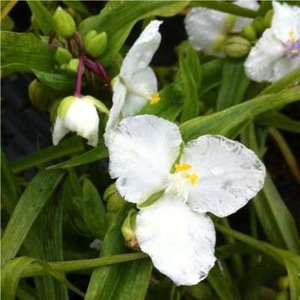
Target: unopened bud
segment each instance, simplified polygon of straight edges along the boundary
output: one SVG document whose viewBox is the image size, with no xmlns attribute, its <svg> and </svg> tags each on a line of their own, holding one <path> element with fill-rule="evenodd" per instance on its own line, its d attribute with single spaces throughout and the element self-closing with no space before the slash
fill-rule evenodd
<svg viewBox="0 0 300 300">
<path fill-rule="evenodd" d="M 288 289 L 289 287 L 289 280 L 287 276 L 282 276 L 284 277 L 280 277 L 278 280 L 278 285 L 279 289 L 284 290 L 284 289 Z"/>
<path fill-rule="evenodd" d="M 115 213 L 119 211 L 119 210 L 125 202 L 124 200 L 117 190 L 115 184 L 111 184 L 105 191 L 103 197 L 105 202 L 106 200 L 107 204 L 107 211 L 111 213 Z"/>
<path fill-rule="evenodd" d="M 225 23 L 225 27 L 227 31 L 232 31 L 230 30 L 234 27 L 236 20 L 236 16 L 232 15 L 229 14 L 226 18 Z"/>
<path fill-rule="evenodd" d="M 106 32 L 104 32 L 97 34 L 95 30 L 92 30 L 94 31 L 90 31 L 85 37 L 84 40 L 84 44 L 86 52 L 92 57 L 96 58 L 100 56 L 102 54 L 106 47 L 107 43 L 107 36 Z"/>
<path fill-rule="evenodd" d="M 267 26 L 267 28 L 271 26 L 272 21 L 274 13 L 274 10 L 269 10 L 264 17 L 264 24 L 266 28 Z"/>
<path fill-rule="evenodd" d="M 68 66 L 67 64 L 67 69 L 75 73 L 77 73 L 79 64 L 79 59 L 71 59 L 69 62 Z"/>
<path fill-rule="evenodd" d="M 250 25 L 245 26 L 242 30 L 241 35 L 241 36 L 245 38 L 251 42 L 255 41 L 257 37 L 257 35 L 255 29 Z"/>
<path fill-rule="evenodd" d="M 290 298 L 289 299 L 289 294 L 287 290 L 283 290 L 279 292 L 276 294 L 276 296 L 275 300 L 289 300 Z"/>
<path fill-rule="evenodd" d="M 247 40 L 241 37 L 235 36 L 237 37 L 231 37 L 228 39 L 227 40 L 223 48 L 224 52 L 230 57 L 234 57 L 236 58 L 245 56 L 249 53 L 251 46 L 250 42 Z"/>
<path fill-rule="evenodd" d="M 261 17 L 256 17 L 252 23 L 253 24 L 251 24 L 257 33 L 260 34 L 266 29 L 265 23 L 263 18 Z"/>
<path fill-rule="evenodd" d="M 68 38 L 72 36 L 75 33 L 76 29 L 76 25 L 74 20 L 71 15 L 64 10 L 60 7 L 58 7 L 55 12 L 53 16 L 54 25 L 55 29 L 58 34 L 59 35 L 64 38 Z"/>
<path fill-rule="evenodd" d="M 128 214 L 124 221 L 122 226 L 121 229 L 122 234 L 125 240 L 127 246 L 133 249 L 138 249 L 138 244 L 135 233 L 136 225 L 136 218 L 137 212 L 135 209 L 131 209 Z"/>
<path fill-rule="evenodd" d="M 219 51 L 221 50 L 224 43 L 226 39 L 225 35 L 221 34 L 219 35 L 218 35 L 214 41 L 213 41 L 211 45 L 211 49 L 214 51 Z"/>
<path fill-rule="evenodd" d="M 41 82 L 37 80 L 33 80 L 29 85 L 28 87 L 29 97 L 32 104 L 34 106 L 44 111 L 47 109 L 48 101 L 47 93 L 45 91 L 45 87 Z"/>
<path fill-rule="evenodd" d="M 72 54 L 66 49 L 59 47 L 58 47 L 55 52 L 55 59 L 60 65 L 69 63 L 69 62 L 72 58 Z"/>
</svg>

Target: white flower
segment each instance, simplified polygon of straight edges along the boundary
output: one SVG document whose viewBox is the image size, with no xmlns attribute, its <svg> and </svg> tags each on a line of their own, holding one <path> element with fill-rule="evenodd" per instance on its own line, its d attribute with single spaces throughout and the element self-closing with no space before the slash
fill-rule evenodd
<svg viewBox="0 0 300 300">
<path fill-rule="evenodd" d="M 150 63 L 154 54 L 158 48 L 161 40 L 161 36 L 159 32 L 159 27 L 162 22 L 155 20 L 156 21 L 151 21 L 133 45 L 125 57 L 122 64 L 119 76 L 113 81 L 113 105 L 111 109 L 109 119 L 107 123 L 105 138 L 107 144 L 110 131 L 113 130 L 120 120 L 125 117 L 137 114 L 147 102 L 154 104 L 160 100 L 157 90 L 157 80 L 153 71 L 149 66 Z"/>
<path fill-rule="evenodd" d="M 251 23 L 252 19 L 243 17 L 238 17 L 214 10 L 205 8 L 193 8 L 188 14 L 185 19 L 185 26 L 189 40 L 196 50 L 205 52 L 205 54 L 223 57 L 224 55 L 221 48 L 222 42 L 229 33 L 240 33 L 243 27 Z M 239 6 L 256 10 L 258 8 L 258 4 L 256 0 L 239 0 L 234 2 Z"/>
<path fill-rule="evenodd" d="M 274 13 L 271 28 L 266 30 L 255 46 L 251 50 L 249 55 L 245 63 L 245 67 L 246 73 L 250 79 L 259 82 L 267 81 L 269 82 L 273 82 L 279 79 L 294 69 L 300 66 L 300 7 L 296 6 L 289 6 L 289 4 L 273 2 Z"/>
<path fill-rule="evenodd" d="M 86 96 L 81 98 L 71 96 L 64 99 L 59 106 L 56 120 L 54 125 L 53 136 L 53 144 L 57 145 L 62 138 L 70 131 L 75 132 L 79 135 L 88 140 L 88 144 L 95 147 L 98 142 L 98 134 L 99 118 L 94 102 L 97 100 L 90 96 Z"/>
<path fill-rule="evenodd" d="M 214 250 L 215 242 L 215 232 L 212 221 L 205 213 L 210 212 L 220 217 L 228 216 L 244 206 L 263 186 L 265 174 L 265 167 L 253 152 L 238 142 L 230 140 L 221 136 L 205 135 L 184 145 L 178 128 L 175 124 L 154 116 L 142 115 L 124 119 L 119 124 L 111 141 L 109 149 L 110 155 L 110 173 L 112 178 L 116 178 L 116 187 L 125 200 L 138 204 L 140 209 L 136 221 L 136 237 L 141 249 L 150 256 L 157 269 L 169 277 L 178 285 L 193 285 L 205 278 L 215 262 Z M 158 192 L 162 192 L 160 198 L 152 204 L 147 206 L 143 202 Z"/>
</svg>

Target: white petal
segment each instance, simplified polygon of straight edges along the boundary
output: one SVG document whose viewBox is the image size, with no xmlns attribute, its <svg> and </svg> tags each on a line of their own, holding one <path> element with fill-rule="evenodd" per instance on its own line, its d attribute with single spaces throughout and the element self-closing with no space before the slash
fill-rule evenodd
<svg viewBox="0 0 300 300">
<path fill-rule="evenodd" d="M 283 57 L 275 63 L 274 68 L 274 80 L 277 80 L 288 74 L 290 72 L 298 67 L 300 67 L 300 59 L 294 58 Z"/>
<path fill-rule="evenodd" d="M 125 86 L 120 80 L 119 78 L 116 78 L 113 85 L 113 93 L 112 102 L 113 104 L 110 110 L 109 117 L 106 126 L 104 137 L 106 146 L 109 147 L 110 140 L 116 127 L 120 121 L 122 116 L 122 110 L 124 106 L 125 100 L 127 94 L 127 90 Z"/>
<path fill-rule="evenodd" d="M 279 39 L 284 43 L 286 43 L 290 37 L 290 33 L 293 32 L 296 40 L 300 38 L 300 6 L 291 6 L 285 3 L 273 2 L 273 3 L 274 13 L 272 21 L 272 25 L 271 27 L 275 35 Z"/>
<path fill-rule="evenodd" d="M 121 68 L 120 75 L 125 79 L 129 81 L 134 73 L 147 67 L 152 59 L 154 54 L 158 48 L 161 40 L 161 36 L 159 32 L 159 27 L 162 22 L 155 20 L 151 21 L 141 34 L 129 51 L 123 61 Z"/>
<path fill-rule="evenodd" d="M 256 195 L 259 190 L 263 187 L 265 175 L 265 168 L 254 152 L 248 149 L 240 143 L 226 138 L 222 136 L 205 135 L 188 143 L 187 144 L 181 158 L 181 162 L 186 162 L 192 165 L 193 171 L 197 173 L 199 177 L 198 182 L 189 190 L 188 202 L 192 209 L 202 213 L 207 212 L 211 212 L 219 217 L 223 217 L 232 214 L 242 207 L 252 198 Z"/>
<path fill-rule="evenodd" d="M 285 47 L 274 35 L 271 29 L 267 29 L 257 43 L 251 50 L 250 53 L 245 62 L 245 70 L 248 77 L 253 80 L 257 82 L 261 82 L 265 81 L 272 82 L 275 80 L 274 66 L 275 62 L 285 55 Z"/>
<path fill-rule="evenodd" d="M 168 180 L 169 172 L 179 153 L 180 145 L 182 141 L 178 127 L 173 123 L 157 117 L 145 115 L 130 117 L 123 119 L 112 136 L 109 144 L 110 158 L 110 174 L 112 178 L 118 178 L 116 182 L 117 189 L 126 200 L 130 202 L 139 203 L 144 201 L 153 194 L 165 188 Z"/>
<path fill-rule="evenodd" d="M 220 56 L 223 55 L 219 52 L 216 52 L 211 49 L 212 44 L 220 35 L 224 33 L 225 25 L 227 14 L 213 10 L 204 8 L 193 8 L 187 15 L 184 21 L 189 40 L 193 46 L 196 50 L 200 51 L 200 50 L 207 54 Z"/>
<path fill-rule="evenodd" d="M 245 26 L 250 24 L 253 20 L 252 18 L 238 17 L 236 17 L 235 25 L 234 26 L 231 31 L 233 33 L 239 33 Z M 257 10 L 259 7 L 259 5 L 257 1 L 255 0 L 238 0 L 234 3 L 237 5 L 241 7 L 248 8 L 253 10 Z"/>
<path fill-rule="evenodd" d="M 142 251 L 148 254 L 151 258 L 155 267 L 162 273 L 166 275 L 177 285 L 192 285 L 196 284 L 205 278 L 215 262 L 214 252 L 215 240 L 215 231 L 212 221 L 206 215 L 193 212 L 182 200 L 170 195 L 166 195 L 150 206 L 143 209 L 138 213 L 136 223 L 136 236 Z"/>
<path fill-rule="evenodd" d="M 153 94 L 157 93 L 157 80 L 155 75 L 153 71 L 149 66 L 147 68 L 135 73 L 132 78 L 132 83 L 126 85 L 129 90 L 127 96 L 125 100 L 124 106 L 122 110 L 122 117 L 132 116 L 140 112 L 143 107 L 150 99 Z M 130 90 L 131 86 L 132 90 Z"/>
<path fill-rule="evenodd" d="M 66 127 L 65 128 L 64 122 L 58 115 L 55 121 L 52 137 L 53 143 L 55 145 L 57 145 L 60 141 L 69 131 Z"/>
<path fill-rule="evenodd" d="M 65 125 L 69 130 L 75 132 L 79 135 L 87 139 L 89 145 L 96 146 L 98 142 L 98 135 L 99 117 L 96 109 L 94 105 L 89 101 L 84 100 L 84 96 L 82 99 L 78 99 L 73 102 L 68 109 L 68 110 L 64 119 Z"/>
</svg>

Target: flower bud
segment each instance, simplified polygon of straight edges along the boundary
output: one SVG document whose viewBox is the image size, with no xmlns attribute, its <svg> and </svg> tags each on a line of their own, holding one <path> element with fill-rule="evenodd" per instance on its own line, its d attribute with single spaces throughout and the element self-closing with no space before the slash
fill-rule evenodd
<svg viewBox="0 0 300 300">
<path fill-rule="evenodd" d="M 288 289 L 289 287 L 289 280 L 287 276 L 282 276 L 284 277 L 280 277 L 278 280 L 278 285 L 279 289 L 283 290 L 284 289 Z"/>
<path fill-rule="evenodd" d="M 274 13 L 274 10 L 269 10 L 264 17 L 264 24 L 266 28 L 267 26 L 267 28 L 271 26 L 272 21 Z"/>
<path fill-rule="evenodd" d="M 117 190 L 115 184 L 111 184 L 105 191 L 103 197 L 105 202 L 106 200 L 107 204 L 107 211 L 110 213 L 115 213 L 119 211 L 119 210 L 125 202 L 124 200 Z"/>
<path fill-rule="evenodd" d="M 234 27 L 236 20 L 236 16 L 229 14 L 226 18 L 225 23 L 225 27 L 227 31 L 232 31 L 230 30 Z"/>
<path fill-rule="evenodd" d="M 74 20 L 71 15 L 64 10 L 60 7 L 58 7 L 55 12 L 53 16 L 54 25 L 55 29 L 58 34 L 59 35 L 64 38 L 68 38 L 72 36 L 75 33 L 76 29 L 76 25 Z"/>
<path fill-rule="evenodd" d="M 251 42 L 255 41 L 257 37 L 257 35 L 255 29 L 250 25 L 245 26 L 242 30 L 241 35 L 241 36 L 245 38 Z"/>
<path fill-rule="evenodd" d="M 125 240 L 127 246 L 133 249 L 138 249 L 138 244 L 135 233 L 136 225 L 136 218 L 137 212 L 135 209 L 131 209 L 128 214 L 124 221 L 122 226 L 121 229 L 122 234 Z"/>
<path fill-rule="evenodd" d="M 236 37 L 232 37 L 228 38 L 223 48 L 224 52 L 230 57 L 234 57 L 236 58 L 246 56 L 249 52 L 251 48 L 251 45 L 249 41 L 241 37 L 235 36 Z"/>
<path fill-rule="evenodd" d="M 218 35 L 216 39 L 212 42 L 211 47 L 212 50 L 217 52 L 221 50 L 223 45 L 226 40 L 226 36 L 222 34 Z"/>
<path fill-rule="evenodd" d="M 281 290 L 283 291 L 279 291 L 276 295 L 276 296 L 275 300 L 289 300 L 290 298 L 289 299 L 289 294 L 287 290 Z"/>
<path fill-rule="evenodd" d="M 55 52 L 55 59 L 60 65 L 69 63 L 69 62 L 72 58 L 72 54 L 66 49 L 59 47 L 58 47 Z"/>
<path fill-rule="evenodd" d="M 38 108 L 43 111 L 44 111 L 47 109 L 48 103 L 48 99 L 47 94 L 45 91 L 45 87 L 41 82 L 37 80 L 33 80 L 29 85 L 28 87 L 29 97 L 32 104 L 34 106 Z"/>
<path fill-rule="evenodd" d="M 99 34 L 94 30 L 92 31 L 91 31 L 85 36 L 84 40 L 84 44 L 86 52 L 92 57 L 96 58 L 100 56 L 102 54 L 106 47 L 107 43 L 107 36 L 106 32 L 103 32 Z"/>
<path fill-rule="evenodd" d="M 90 100 L 85 97 L 77 98 L 79 97 L 70 96 L 63 99 L 59 105 L 57 111 L 57 117 L 55 121 L 53 133 L 53 144 L 57 145 L 62 138 L 70 131 L 75 132 L 79 135 L 88 140 L 88 144 L 95 147 L 98 142 L 98 137 L 99 117 L 95 106 Z"/>
<path fill-rule="evenodd" d="M 252 23 L 252 25 L 256 32 L 259 34 L 263 33 L 263 32 L 266 28 L 264 20 L 262 17 L 256 17 Z"/>
<path fill-rule="evenodd" d="M 79 59 L 71 59 L 68 64 L 67 67 L 67 69 L 75 73 L 77 73 L 79 64 Z"/>
</svg>

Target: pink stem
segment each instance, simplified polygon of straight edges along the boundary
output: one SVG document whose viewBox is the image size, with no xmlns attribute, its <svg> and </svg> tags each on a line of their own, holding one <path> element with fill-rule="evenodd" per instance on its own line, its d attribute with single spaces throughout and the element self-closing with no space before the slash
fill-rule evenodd
<svg viewBox="0 0 300 300">
<path fill-rule="evenodd" d="M 84 70 L 84 56 L 80 56 L 79 59 L 79 64 L 77 73 L 77 77 L 75 89 L 74 96 L 76 97 L 80 97 L 81 95 L 82 81 Z"/>
</svg>

